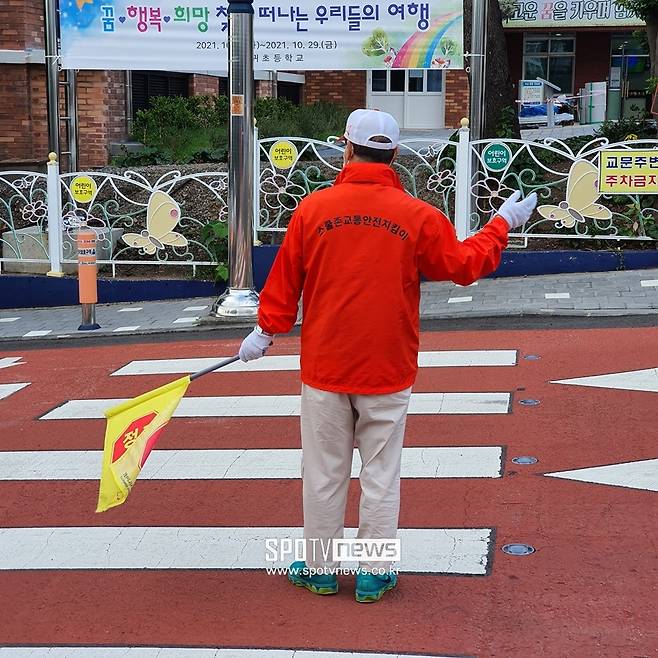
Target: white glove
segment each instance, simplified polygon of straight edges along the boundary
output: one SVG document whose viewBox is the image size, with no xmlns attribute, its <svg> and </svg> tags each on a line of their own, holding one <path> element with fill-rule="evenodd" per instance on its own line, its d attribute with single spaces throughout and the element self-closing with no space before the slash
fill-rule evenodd
<svg viewBox="0 0 658 658">
<path fill-rule="evenodd" d="M 520 202 L 519 199 L 521 194 L 520 191 L 516 191 L 503 203 L 496 214 L 504 218 L 508 223 L 510 230 L 514 229 L 526 223 L 530 217 L 537 204 L 537 194 L 534 192 Z"/>
<path fill-rule="evenodd" d="M 242 361 L 246 362 L 260 358 L 264 355 L 272 343 L 274 336 L 260 332 L 257 327 L 244 339 L 239 350 L 239 356 Z"/>
</svg>

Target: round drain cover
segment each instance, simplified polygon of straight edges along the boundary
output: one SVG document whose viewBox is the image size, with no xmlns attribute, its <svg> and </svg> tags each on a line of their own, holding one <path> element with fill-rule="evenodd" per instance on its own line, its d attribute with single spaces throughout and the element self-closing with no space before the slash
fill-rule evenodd
<svg viewBox="0 0 658 658">
<path fill-rule="evenodd" d="M 526 360 L 540 360 L 542 356 L 538 355 L 530 354 L 532 355 L 527 355 L 523 357 Z"/>
<path fill-rule="evenodd" d="M 525 465 L 530 464 L 534 464 L 538 462 L 538 460 L 536 457 L 528 456 L 521 456 L 517 457 L 513 457 L 511 461 L 516 464 L 523 464 Z"/>
<path fill-rule="evenodd" d="M 540 404 L 540 401 L 535 399 L 522 399 L 519 403 L 525 406 L 535 406 Z"/>
<path fill-rule="evenodd" d="M 526 544 L 521 544 L 516 543 L 512 544 L 507 544 L 502 547 L 502 551 L 510 555 L 517 556 L 522 556 L 531 554 L 535 552 L 534 547 Z"/>
</svg>

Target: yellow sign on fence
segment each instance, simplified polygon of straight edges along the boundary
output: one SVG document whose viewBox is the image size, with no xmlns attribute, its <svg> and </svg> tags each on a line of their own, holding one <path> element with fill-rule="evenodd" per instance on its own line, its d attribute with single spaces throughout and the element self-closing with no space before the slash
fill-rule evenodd
<svg viewBox="0 0 658 658">
<path fill-rule="evenodd" d="M 658 150 L 604 150 L 600 152 L 599 182 L 599 193 L 604 194 L 658 194 Z"/>
<path fill-rule="evenodd" d="M 296 161 L 298 156 L 298 151 L 295 145 L 289 141 L 281 140 L 274 143 L 270 149 L 269 154 L 272 164 L 279 169 L 290 169 Z"/>
<path fill-rule="evenodd" d="M 70 187 L 71 195 L 76 202 L 85 204 L 90 202 L 95 196 L 97 189 L 97 184 L 90 176 L 78 176 L 72 180 Z"/>
</svg>

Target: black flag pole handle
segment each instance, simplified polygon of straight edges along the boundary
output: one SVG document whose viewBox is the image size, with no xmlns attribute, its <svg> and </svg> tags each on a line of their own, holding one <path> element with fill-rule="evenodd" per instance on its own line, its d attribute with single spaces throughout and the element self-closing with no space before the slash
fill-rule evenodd
<svg viewBox="0 0 658 658">
<path fill-rule="evenodd" d="M 194 373 L 190 377 L 190 382 L 204 375 L 212 372 L 237 361 L 240 360 L 239 354 L 232 357 L 216 363 L 206 368 Z"/>
</svg>

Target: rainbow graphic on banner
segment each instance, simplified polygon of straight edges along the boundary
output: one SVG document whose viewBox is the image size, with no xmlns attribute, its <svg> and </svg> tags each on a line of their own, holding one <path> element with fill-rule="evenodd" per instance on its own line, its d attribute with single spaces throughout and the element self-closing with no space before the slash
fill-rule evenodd
<svg viewBox="0 0 658 658">
<path fill-rule="evenodd" d="M 433 21 L 427 30 L 415 32 L 403 45 L 398 52 L 392 64 L 392 68 L 431 68 L 434 53 L 444 35 L 455 25 L 462 20 L 462 12 L 454 12 Z"/>
</svg>

